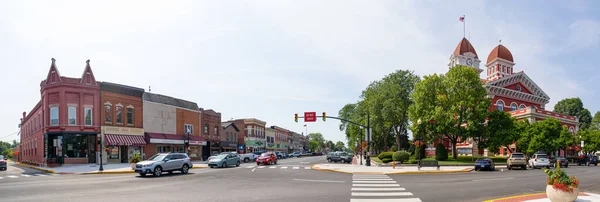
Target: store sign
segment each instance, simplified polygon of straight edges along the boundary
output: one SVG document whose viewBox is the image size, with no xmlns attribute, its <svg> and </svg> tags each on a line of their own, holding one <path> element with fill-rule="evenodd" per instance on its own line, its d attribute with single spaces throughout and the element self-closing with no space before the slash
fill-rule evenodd
<svg viewBox="0 0 600 202">
<path fill-rule="evenodd" d="M 241 143 L 238 147 L 238 150 L 242 150 L 240 151 L 244 150 L 244 147 L 246 147 L 242 144 Z"/>
<path fill-rule="evenodd" d="M 206 146 L 207 144 L 207 142 L 205 141 L 197 141 L 191 140 L 190 143 L 190 145 L 197 145 Z"/>
<path fill-rule="evenodd" d="M 184 140 L 180 140 L 164 139 L 160 139 L 150 138 L 150 143 L 168 144 L 184 144 Z"/>
<path fill-rule="evenodd" d="M 235 147 L 238 145 L 235 143 L 231 143 L 227 145 L 230 147 Z"/>
</svg>

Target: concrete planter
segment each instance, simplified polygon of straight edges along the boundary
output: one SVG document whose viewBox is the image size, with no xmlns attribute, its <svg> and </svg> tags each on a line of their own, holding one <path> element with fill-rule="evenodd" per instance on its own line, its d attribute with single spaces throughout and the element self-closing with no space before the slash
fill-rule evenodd
<svg viewBox="0 0 600 202">
<path fill-rule="evenodd" d="M 132 170 L 135 170 L 135 167 L 136 163 L 130 163 L 130 166 Z"/>
<path fill-rule="evenodd" d="M 579 190 L 578 188 L 574 188 L 572 193 L 571 191 L 571 193 L 556 189 L 553 188 L 552 185 L 547 185 L 546 192 L 548 199 L 553 202 L 572 202 L 576 200 L 579 194 Z"/>
</svg>

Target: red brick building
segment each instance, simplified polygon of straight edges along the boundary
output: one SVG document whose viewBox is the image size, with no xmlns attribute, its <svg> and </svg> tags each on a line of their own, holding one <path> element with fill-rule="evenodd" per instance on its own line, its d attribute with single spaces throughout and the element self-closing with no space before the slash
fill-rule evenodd
<svg viewBox="0 0 600 202">
<path fill-rule="evenodd" d="M 246 153 L 262 151 L 266 151 L 266 135 L 265 130 L 266 122 L 255 118 L 248 118 L 244 119 L 239 119 L 227 121 L 227 123 L 231 122 L 235 123 L 237 127 L 241 130 L 243 135 L 238 136 L 238 152 L 242 153 Z"/>
<path fill-rule="evenodd" d="M 489 53 L 485 66 L 486 79 L 482 79 L 492 103 L 489 110 L 499 110 L 508 112 L 518 120 L 528 120 L 530 123 L 548 118 L 556 118 L 573 133 L 577 133 L 577 127 L 578 121 L 577 117 L 569 116 L 564 115 L 545 110 L 545 105 L 549 103 L 550 97 L 530 78 L 522 71 L 516 73 L 514 68 L 515 64 L 512 53 L 504 46 L 500 44 Z M 456 48 L 450 59 L 449 67 L 451 68 L 456 65 L 461 65 L 473 67 L 480 73 L 485 71 L 479 67 L 480 60 L 472 44 L 464 37 Z M 458 155 L 494 155 L 492 154 L 487 154 L 487 150 L 478 150 L 475 142 L 467 140 L 457 144 Z M 515 144 L 508 148 L 500 148 L 500 155 L 506 155 L 510 152 L 516 151 Z M 435 148 L 431 144 L 427 155 L 434 155 Z M 567 151 L 567 155 L 574 155 L 575 151 Z M 450 144 L 446 141 L 443 141 L 447 148 L 450 148 Z M 560 154 L 565 153 L 562 150 Z"/>
<path fill-rule="evenodd" d="M 200 121 L 199 123 L 202 128 L 201 132 L 202 136 L 207 142 L 207 147 L 203 147 L 203 156 L 205 159 L 212 155 L 219 154 L 222 150 L 221 146 L 222 132 L 221 113 L 216 112 L 211 109 L 205 110 L 202 108 L 200 108 Z"/>
<path fill-rule="evenodd" d="M 237 152 L 238 150 L 238 136 L 242 136 L 243 132 L 237 126 L 234 122 L 224 122 L 221 124 L 222 128 L 222 136 L 220 144 L 223 152 Z"/>
<path fill-rule="evenodd" d="M 56 65 L 54 57 L 46 79 L 40 83 L 40 100 L 29 113 L 24 112 L 21 124 L 21 132 L 20 141 L 22 146 L 20 154 L 21 160 L 23 162 L 39 165 L 76 164 L 89 163 L 96 163 L 98 159 L 98 144 L 100 129 L 100 87 L 95 78 L 88 59 L 81 78 L 74 78 L 61 76 Z"/>
</svg>

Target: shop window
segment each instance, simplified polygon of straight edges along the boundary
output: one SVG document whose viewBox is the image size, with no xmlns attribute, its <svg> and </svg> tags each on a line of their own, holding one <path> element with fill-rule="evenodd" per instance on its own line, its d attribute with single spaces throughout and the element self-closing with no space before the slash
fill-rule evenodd
<svg viewBox="0 0 600 202">
<path fill-rule="evenodd" d="M 168 146 L 160 145 L 158 146 L 157 147 L 157 153 L 167 153 L 172 151 L 171 146 Z"/>
<path fill-rule="evenodd" d="M 133 107 L 128 107 L 127 110 L 127 125 L 133 125 L 134 123 L 133 121 L 134 111 Z"/>
<path fill-rule="evenodd" d="M 122 125 L 123 124 L 122 115 L 122 107 L 121 105 L 117 105 L 116 108 L 116 124 Z"/>
<path fill-rule="evenodd" d="M 112 105 L 110 103 L 106 103 L 104 107 L 105 111 L 104 110 L 105 123 L 108 124 L 112 124 Z"/>
<path fill-rule="evenodd" d="M 68 125 L 76 125 L 76 114 L 77 116 L 76 110 L 77 112 L 76 107 L 68 107 Z"/>
<path fill-rule="evenodd" d="M 85 115 L 85 125 L 88 126 L 92 126 L 92 108 L 86 108 L 84 109 Z"/>
<path fill-rule="evenodd" d="M 57 107 L 51 107 L 50 110 L 50 124 L 51 126 L 55 126 L 59 125 L 59 108 Z"/>
<path fill-rule="evenodd" d="M 108 158 L 111 159 L 117 159 L 121 158 L 119 156 L 119 147 L 117 146 L 110 146 L 109 149 L 108 154 Z"/>
<path fill-rule="evenodd" d="M 83 135 L 67 135 L 63 136 L 63 141 L 65 146 L 66 152 L 66 156 L 72 158 L 82 158 L 87 157 L 88 151 L 87 152 L 88 147 L 87 146 L 88 140 L 87 136 Z"/>
<path fill-rule="evenodd" d="M 179 145 L 175 146 L 175 148 L 173 152 L 183 153 L 185 152 L 184 147 L 183 145 Z"/>
</svg>

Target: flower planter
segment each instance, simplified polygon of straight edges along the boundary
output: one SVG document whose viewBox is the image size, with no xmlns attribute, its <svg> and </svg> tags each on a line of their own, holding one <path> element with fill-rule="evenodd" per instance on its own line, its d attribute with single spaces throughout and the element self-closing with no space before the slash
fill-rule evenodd
<svg viewBox="0 0 600 202">
<path fill-rule="evenodd" d="M 135 167 L 136 163 L 130 163 L 130 166 L 132 170 L 135 170 Z"/>
<path fill-rule="evenodd" d="M 546 194 L 549 200 L 553 202 L 572 202 L 576 200 L 579 194 L 579 189 L 577 188 L 573 188 L 573 192 L 567 192 L 553 188 L 553 186 L 551 185 L 547 185 L 546 190 Z"/>
</svg>

